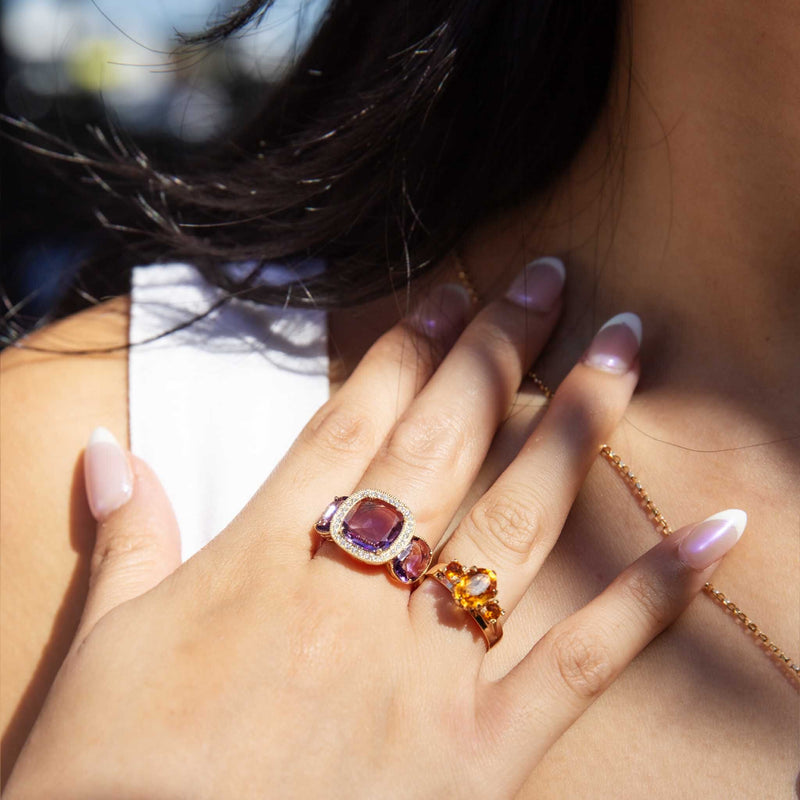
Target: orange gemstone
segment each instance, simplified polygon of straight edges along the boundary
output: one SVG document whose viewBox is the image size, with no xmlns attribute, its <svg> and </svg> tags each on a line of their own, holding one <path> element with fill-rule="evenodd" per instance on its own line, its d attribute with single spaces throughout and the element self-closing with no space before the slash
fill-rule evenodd
<svg viewBox="0 0 800 800">
<path fill-rule="evenodd" d="M 483 609 L 483 616 L 489 620 L 498 620 L 502 615 L 502 610 L 500 606 L 497 602 L 493 601 L 486 604 Z"/>
<path fill-rule="evenodd" d="M 496 595 L 496 575 L 493 570 L 479 569 L 470 574 L 464 575 L 453 588 L 453 597 L 461 606 L 467 609 L 474 609 L 484 605 Z"/>
<path fill-rule="evenodd" d="M 464 573 L 464 569 L 457 561 L 452 561 L 445 567 L 444 574 L 445 578 L 452 584 L 456 584 L 460 580 Z"/>
</svg>

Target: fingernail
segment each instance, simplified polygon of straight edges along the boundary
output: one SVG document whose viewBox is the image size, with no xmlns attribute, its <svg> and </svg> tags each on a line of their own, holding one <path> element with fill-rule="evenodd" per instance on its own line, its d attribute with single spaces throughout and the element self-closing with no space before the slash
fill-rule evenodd
<svg viewBox="0 0 800 800">
<path fill-rule="evenodd" d="M 555 306 L 563 290 L 566 274 L 564 264 L 560 259 L 553 257 L 543 257 L 533 261 L 526 266 L 520 275 L 513 281 L 506 294 L 507 299 L 528 309 L 542 313 L 550 312 Z"/>
<path fill-rule="evenodd" d="M 624 374 L 629 370 L 635 361 L 639 351 L 642 339 L 642 324 L 640 319 L 635 313 L 625 312 L 614 317 L 605 323 L 596 334 L 584 357 L 584 362 L 594 368 L 616 374 Z"/>
<path fill-rule="evenodd" d="M 726 554 L 740 538 L 747 524 L 747 513 L 738 509 L 730 509 L 714 515 L 695 526 L 678 544 L 678 557 L 688 566 L 699 571 L 705 569 Z"/>
<path fill-rule="evenodd" d="M 111 432 L 103 427 L 98 427 L 92 432 L 84 454 L 84 469 L 87 498 L 93 517 L 100 522 L 104 520 L 114 511 L 126 503 L 131 498 L 133 487 L 133 478 L 129 462 L 126 455 Z"/>
<path fill-rule="evenodd" d="M 469 293 L 463 286 L 453 283 L 448 283 L 435 288 L 430 294 L 411 315 L 411 323 L 432 338 L 439 338 L 463 327 L 472 306 L 472 301 Z"/>
</svg>

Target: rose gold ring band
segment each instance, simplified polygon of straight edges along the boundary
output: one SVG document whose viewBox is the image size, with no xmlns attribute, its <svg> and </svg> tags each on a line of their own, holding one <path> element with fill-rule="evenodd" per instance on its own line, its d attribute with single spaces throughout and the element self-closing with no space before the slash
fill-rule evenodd
<svg viewBox="0 0 800 800">
<path fill-rule="evenodd" d="M 438 564 L 431 568 L 424 577 L 433 579 L 446 588 L 457 606 L 467 612 L 474 620 L 485 638 L 488 651 L 502 638 L 502 618 L 505 613 L 496 600 L 497 586 L 496 575 L 493 570 L 475 567 L 465 568 L 457 561 Z"/>
</svg>

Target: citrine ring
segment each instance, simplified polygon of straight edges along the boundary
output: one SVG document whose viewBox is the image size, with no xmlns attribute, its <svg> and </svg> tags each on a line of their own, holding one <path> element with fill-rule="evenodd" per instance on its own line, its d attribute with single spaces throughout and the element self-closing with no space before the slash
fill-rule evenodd
<svg viewBox="0 0 800 800">
<path fill-rule="evenodd" d="M 444 562 L 432 567 L 425 577 L 434 579 L 449 591 L 456 605 L 466 611 L 475 620 L 485 639 L 488 650 L 502 638 L 502 618 L 505 613 L 496 600 L 497 588 L 497 579 L 494 570 L 475 567 L 465 568 L 457 561 Z"/>
<path fill-rule="evenodd" d="M 391 495 L 378 490 L 364 489 L 349 496 L 337 497 L 330 503 L 314 527 L 323 539 L 332 541 L 354 558 L 369 564 L 384 564 L 394 580 L 405 585 L 413 585 L 422 580 L 431 563 L 431 549 L 424 540 L 414 535 L 415 523 L 413 515 L 406 505 Z"/>
</svg>

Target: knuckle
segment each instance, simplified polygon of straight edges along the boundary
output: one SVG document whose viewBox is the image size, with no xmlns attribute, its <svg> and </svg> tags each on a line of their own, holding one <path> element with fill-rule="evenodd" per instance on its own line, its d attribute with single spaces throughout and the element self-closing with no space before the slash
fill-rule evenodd
<svg viewBox="0 0 800 800">
<path fill-rule="evenodd" d="M 508 318 L 504 317 L 502 323 L 496 319 L 484 319 L 479 327 L 474 331 L 473 336 L 477 338 L 482 350 L 490 354 L 493 361 L 503 362 L 508 361 L 520 367 L 520 352 L 522 345 L 522 341 L 518 334 L 508 322 Z"/>
<path fill-rule="evenodd" d="M 336 405 L 323 407 L 312 419 L 302 435 L 318 451 L 324 454 L 332 452 L 335 456 L 360 453 L 374 449 L 376 434 L 374 422 L 360 410 Z"/>
<path fill-rule="evenodd" d="M 566 386 L 554 404 L 562 427 L 570 432 L 570 438 L 579 450 L 593 450 L 606 438 L 614 428 L 621 413 L 618 402 L 607 393 L 601 392 L 592 392 L 585 383 L 574 381 L 571 386 Z"/>
<path fill-rule="evenodd" d="M 320 680 L 325 680 L 325 674 L 330 675 L 330 669 L 342 670 L 352 657 L 352 649 L 346 643 L 352 639 L 352 630 L 348 630 L 343 618 L 330 615 L 330 609 L 319 603 L 304 602 L 301 607 L 303 611 L 301 624 L 294 626 L 288 636 L 288 649 L 290 653 L 288 681 L 296 685 L 300 684 L 305 691 L 318 689 Z"/>
<path fill-rule="evenodd" d="M 423 378 L 428 376 L 434 371 L 444 354 L 441 343 L 425 334 L 407 322 L 403 322 L 399 326 L 382 337 L 373 345 L 369 352 L 369 357 L 378 363 L 395 371 L 399 369 L 412 371 Z"/>
<path fill-rule="evenodd" d="M 672 605 L 670 593 L 665 585 L 654 576 L 639 572 L 633 572 L 620 584 L 624 599 L 632 600 L 632 605 L 638 616 L 643 617 L 648 627 L 659 630 L 666 626 L 673 616 L 671 612 Z"/>
<path fill-rule="evenodd" d="M 468 516 L 469 523 L 476 533 L 479 541 L 489 540 L 497 548 L 512 555 L 522 561 L 526 559 L 540 537 L 540 533 L 543 529 L 543 523 L 541 506 L 529 496 L 522 499 L 523 493 L 516 494 L 508 491 L 491 492 L 480 502 L 471 509 Z"/>
<path fill-rule="evenodd" d="M 551 643 L 552 656 L 560 679 L 569 692 L 582 701 L 594 699 L 602 693 L 612 681 L 615 673 L 613 661 L 608 646 L 602 642 L 597 633 L 584 628 L 563 630 L 554 634 Z"/>
<path fill-rule="evenodd" d="M 155 535 L 149 535 L 145 533 L 127 534 L 123 535 L 116 533 L 112 535 L 101 536 L 94 549 L 90 561 L 90 575 L 96 576 L 102 573 L 115 572 L 125 568 L 140 567 L 146 566 L 156 561 L 156 546 Z"/>
<path fill-rule="evenodd" d="M 401 420 L 386 441 L 383 454 L 389 461 L 397 462 L 402 468 L 425 474 L 439 473 L 443 468 L 453 469 L 462 459 L 468 438 L 461 422 L 453 418 L 447 419 L 415 416 Z"/>
</svg>

